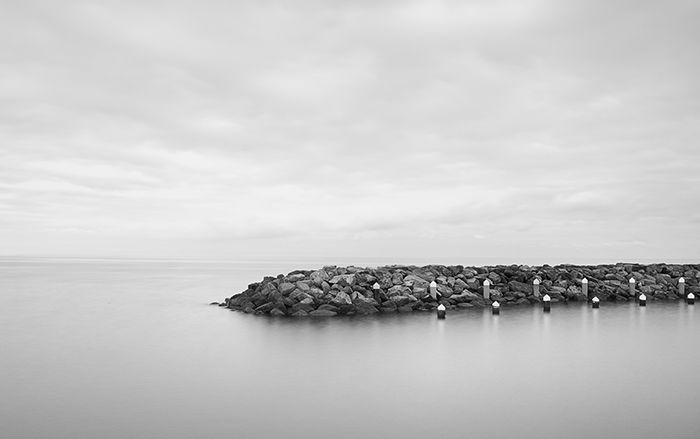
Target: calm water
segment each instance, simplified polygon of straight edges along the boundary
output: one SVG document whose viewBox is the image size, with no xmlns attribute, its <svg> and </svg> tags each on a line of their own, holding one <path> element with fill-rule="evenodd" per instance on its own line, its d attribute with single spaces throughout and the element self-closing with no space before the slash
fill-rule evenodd
<svg viewBox="0 0 700 439">
<path fill-rule="evenodd" d="M 700 320 L 695 309 L 680 303 L 652 303 L 644 310 L 630 304 L 606 305 L 596 312 L 583 306 L 555 306 L 550 316 L 532 308 L 504 308 L 499 318 L 478 310 L 450 313 L 444 322 L 429 314 L 310 320 L 260 318 L 207 306 L 265 275 L 291 271 L 296 264 L 263 264 L 84 261 L 0 261 L 0 430 L 5 438 L 393 438 L 537 437 L 700 438 L 697 404 L 700 399 L 699 351 Z"/>
</svg>

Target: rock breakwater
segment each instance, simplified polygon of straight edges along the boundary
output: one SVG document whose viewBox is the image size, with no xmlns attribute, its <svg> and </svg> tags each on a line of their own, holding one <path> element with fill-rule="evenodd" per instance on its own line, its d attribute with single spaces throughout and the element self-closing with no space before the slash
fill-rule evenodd
<svg viewBox="0 0 700 439">
<path fill-rule="evenodd" d="M 434 310 L 440 303 L 449 309 L 490 306 L 493 299 L 503 305 L 526 305 L 540 302 L 533 289 L 533 281 L 538 278 L 540 295 L 548 294 L 553 302 L 584 301 L 595 296 L 602 301 L 626 301 L 636 299 L 629 287 L 629 278 L 635 278 L 635 294 L 644 293 L 649 301 L 679 299 L 679 278 L 685 279 L 685 293 L 700 293 L 700 265 L 660 264 L 647 265 L 619 263 L 612 265 L 589 265 L 528 266 L 524 265 L 470 267 L 459 265 L 400 266 L 396 265 L 373 268 L 327 266 L 317 270 L 298 270 L 250 284 L 246 290 L 229 298 L 218 305 L 248 313 L 286 316 L 324 316 L 425 311 Z M 588 296 L 583 294 L 581 283 L 584 278 L 588 280 Z M 488 279 L 490 299 L 484 298 L 483 285 Z M 431 281 L 436 290 L 431 294 Z"/>
</svg>

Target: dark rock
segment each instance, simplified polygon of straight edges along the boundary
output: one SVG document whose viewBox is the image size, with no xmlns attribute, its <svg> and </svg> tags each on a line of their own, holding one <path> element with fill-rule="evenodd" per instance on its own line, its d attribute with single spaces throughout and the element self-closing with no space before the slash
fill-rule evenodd
<svg viewBox="0 0 700 439">
<path fill-rule="evenodd" d="M 283 295 L 287 295 L 289 294 L 296 289 L 296 285 L 293 283 L 288 282 L 284 282 L 279 286 L 279 290 Z"/>
<path fill-rule="evenodd" d="M 589 296 L 594 295 L 605 301 L 621 301 L 634 300 L 635 296 L 630 294 L 628 281 L 631 276 L 637 280 L 636 292 L 645 294 L 649 300 L 678 300 L 678 278 L 682 275 L 686 281 L 686 292 L 700 293 L 700 265 L 655 264 L 647 265 L 625 263 L 612 265 L 584 266 L 567 265 L 534 267 L 522 265 L 475 267 L 429 265 L 422 267 L 397 265 L 373 268 L 327 266 L 320 270 L 296 270 L 287 275 L 267 276 L 259 282 L 250 283 L 245 291 L 211 304 L 248 313 L 303 316 L 318 311 L 324 311 L 318 314 L 346 315 L 417 310 L 434 310 L 438 302 L 444 304 L 447 308 L 481 306 L 489 306 L 491 302 L 481 298 L 481 284 L 487 278 L 491 283 L 491 295 L 504 304 L 516 305 L 537 304 L 541 299 L 533 296 L 532 280 L 536 277 L 541 280 L 540 292 L 549 294 L 554 302 L 577 301 L 586 300 L 580 288 L 582 277 L 589 279 Z M 429 293 L 430 281 L 437 282 L 438 296 L 435 300 Z M 379 284 L 379 289 L 372 288 L 375 281 Z"/>
<path fill-rule="evenodd" d="M 337 312 L 325 309 L 316 309 L 318 310 L 311 311 L 309 314 L 310 316 L 319 317 L 328 317 L 337 315 Z"/>
</svg>

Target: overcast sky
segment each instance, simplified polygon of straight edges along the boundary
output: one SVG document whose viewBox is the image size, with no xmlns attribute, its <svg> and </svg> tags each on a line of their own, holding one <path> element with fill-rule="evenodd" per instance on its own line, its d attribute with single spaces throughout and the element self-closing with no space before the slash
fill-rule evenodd
<svg viewBox="0 0 700 439">
<path fill-rule="evenodd" d="M 696 1 L 285 1 L 70 1 L 0 0 L 0 255 L 108 256 L 241 259 L 315 257 L 344 261 L 366 257 L 416 261 L 474 262 L 494 260 L 533 262 L 700 259 L 700 4 Z"/>
</svg>

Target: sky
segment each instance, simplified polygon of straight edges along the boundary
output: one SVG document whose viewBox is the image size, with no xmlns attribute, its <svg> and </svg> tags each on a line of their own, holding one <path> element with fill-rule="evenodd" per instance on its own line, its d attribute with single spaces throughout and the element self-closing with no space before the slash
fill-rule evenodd
<svg viewBox="0 0 700 439">
<path fill-rule="evenodd" d="M 309 258 L 348 262 L 369 258 L 426 263 L 674 261 L 698 262 L 700 255 L 700 50 L 700 4 L 695 1 L 582 1 L 508 0 L 464 1 L 151 1 L 0 1 L 0 255 L 251 260 Z"/>
</svg>

